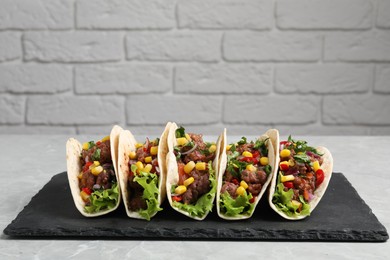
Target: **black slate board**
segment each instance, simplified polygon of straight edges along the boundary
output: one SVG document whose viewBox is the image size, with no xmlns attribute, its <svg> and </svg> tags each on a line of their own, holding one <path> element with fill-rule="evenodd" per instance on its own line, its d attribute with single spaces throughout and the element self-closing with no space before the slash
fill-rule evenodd
<svg viewBox="0 0 390 260">
<path fill-rule="evenodd" d="M 95 218 L 85 218 L 78 212 L 73 203 L 67 180 L 66 171 L 54 176 L 6 228 L 3 233 L 12 237 L 29 238 L 63 238 L 122 239 L 194 240 L 267 240 L 302 241 L 362 241 L 377 242 L 386 241 L 389 237 L 386 230 L 342 173 L 334 173 L 325 195 L 320 203 L 310 217 L 300 221 L 288 221 L 283 219 L 268 206 L 265 196 L 261 200 L 252 218 L 244 221 L 226 221 L 219 218 L 214 209 L 204 221 L 196 221 L 184 216 L 170 208 L 169 204 L 165 203 L 163 211 L 158 213 L 151 221 L 147 221 L 127 218 L 123 204 L 118 210 L 107 215 Z"/>
</svg>

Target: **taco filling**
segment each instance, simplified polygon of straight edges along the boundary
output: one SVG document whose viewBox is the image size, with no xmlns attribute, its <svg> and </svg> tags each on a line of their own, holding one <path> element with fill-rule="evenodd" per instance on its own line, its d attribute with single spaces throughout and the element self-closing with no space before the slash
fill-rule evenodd
<svg viewBox="0 0 390 260">
<path fill-rule="evenodd" d="M 110 138 L 108 136 L 95 143 L 94 141 L 87 142 L 82 145 L 82 150 L 80 155 L 80 159 L 82 167 L 82 170 L 78 176 L 79 181 L 80 195 L 85 203 L 85 211 L 89 213 L 94 213 L 114 208 L 118 202 L 119 193 L 117 181 L 111 156 L 110 143 Z"/>
<path fill-rule="evenodd" d="M 322 154 L 318 152 L 315 148 L 308 146 L 306 141 L 300 140 L 295 141 L 289 136 L 288 140 L 280 142 L 280 163 L 276 189 L 272 199 L 272 201 L 278 209 L 282 211 L 289 216 L 306 216 L 310 215 L 310 202 L 314 197 L 314 193 L 324 180 L 324 172 L 321 168 L 323 161 Z"/>
<path fill-rule="evenodd" d="M 136 144 L 136 151 L 129 154 L 130 159 L 129 164 L 130 169 L 128 178 L 129 202 L 129 210 L 137 212 L 143 217 L 148 220 L 158 211 L 163 210 L 159 206 L 158 197 L 159 193 L 158 182 L 159 184 L 160 171 L 157 158 L 158 152 L 159 139 L 158 138 L 153 141 L 146 140 L 145 144 L 139 143 Z"/>
<path fill-rule="evenodd" d="M 254 209 L 256 198 L 260 193 L 263 187 L 272 171 L 272 167 L 269 163 L 268 156 L 268 150 L 266 142 L 269 139 L 247 142 L 247 138 L 243 137 L 238 143 L 228 145 L 226 148 L 227 160 L 227 164 L 225 172 L 222 178 L 222 182 L 221 195 L 219 204 L 221 213 L 224 215 L 232 217 L 239 215 L 250 215 Z"/>
<path fill-rule="evenodd" d="M 217 149 L 216 144 L 208 142 L 204 142 L 201 134 L 185 133 L 185 128 L 181 127 L 175 130 L 177 131 L 175 133 L 177 144 L 174 148 L 178 170 L 179 179 L 177 184 L 171 186 L 172 202 L 173 206 L 188 212 L 192 216 L 197 217 L 201 217 L 212 209 L 216 189 L 216 178 L 215 169 L 213 169 L 213 161 L 215 158 Z"/>
</svg>

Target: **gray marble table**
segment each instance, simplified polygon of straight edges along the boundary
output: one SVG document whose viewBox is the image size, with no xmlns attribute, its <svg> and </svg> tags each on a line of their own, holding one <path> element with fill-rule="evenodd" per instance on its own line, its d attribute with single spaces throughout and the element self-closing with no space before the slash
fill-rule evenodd
<svg viewBox="0 0 390 260">
<path fill-rule="evenodd" d="M 388 241 L 384 243 L 294 242 L 252 242 L 186 241 L 84 240 L 48 239 L 12 239 L 1 233 L 0 242 L 0 259 L 112 259 L 116 260 L 121 258 L 136 259 L 244 259 L 268 259 L 334 259 L 390 259 L 390 245 Z M 50 180 L 53 175 L 66 170 L 65 151 L 65 144 L 69 136 L 57 135 L 51 136 L 29 135 L 0 135 L 1 152 L 0 157 L 0 190 L 2 194 L 0 206 L 0 228 L 1 232 L 10 223 L 37 192 Z M 314 145 L 322 145 L 328 147 L 334 158 L 334 171 L 343 173 L 370 207 L 381 223 L 390 231 L 390 136 L 383 137 L 355 136 L 348 137 L 338 136 L 299 136 L 295 138 L 304 138 Z M 97 140 L 98 136 L 76 136 L 80 141 Z M 232 137 L 232 141 L 240 137 Z"/>
</svg>

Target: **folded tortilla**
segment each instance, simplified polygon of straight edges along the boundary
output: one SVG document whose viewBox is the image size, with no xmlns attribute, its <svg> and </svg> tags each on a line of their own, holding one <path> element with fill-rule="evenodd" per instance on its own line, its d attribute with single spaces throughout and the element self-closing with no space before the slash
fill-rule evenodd
<svg viewBox="0 0 390 260">
<path fill-rule="evenodd" d="M 125 130 L 121 132 L 119 139 L 118 158 L 118 167 L 119 183 L 120 183 L 123 200 L 128 217 L 133 218 L 151 220 L 149 219 L 156 215 L 158 211 L 151 210 L 152 214 L 148 214 L 149 211 L 131 211 L 130 206 L 131 189 L 129 189 L 128 185 L 129 174 L 131 170 L 129 164 L 130 157 L 129 159 L 130 152 L 136 152 L 136 147 L 137 141 L 129 130 Z M 168 122 L 162 134 L 161 134 L 158 146 L 157 160 L 158 162 L 160 173 L 157 183 L 158 192 L 157 199 L 157 205 L 154 206 L 160 207 L 166 196 L 165 184 L 166 178 L 166 155 L 168 151 L 167 144 L 167 140 L 168 134 L 171 124 L 172 123 Z M 147 203 L 151 204 L 149 198 L 144 198 L 147 202 Z"/>
<path fill-rule="evenodd" d="M 324 195 L 329 184 L 332 175 L 333 167 L 333 158 L 329 150 L 324 147 L 320 146 L 315 148 L 319 153 L 324 154 L 320 157 L 322 157 L 323 161 L 321 165 L 321 169 L 323 170 L 324 174 L 324 180 L 314 191 L 313 197 L 308 204 L 310 205 L 309 215 L 300 215 L 290 216 L 277 207 L 273 202 L 273 197 L 277 189 L 277 185 L 279 176 L 279 168 L 277 172 L 273 177 L 270 186 L 268 197 L 268 201 L 271 208 L 282 217 L 288 220 L 300 220 L 305 218 L 309 216 L 311 212 L 315 209 Z M 275 155 L 277 159 L 277 164 L 279 167 L 280 159 L 279 152 L 280 154 L 280 147 L 279 138 L 278 136 L 276 143 Z"/>
<path fill-rule="evenodd" d="M 177 161 L 174 152 L 174 148 L 177 144 L 176 133 L 178 126 L 173 122 L 169 130 L 168 139 L 167 169 L 167 176 L 166 185 L 167 197 L 170 204 L 173 209 L 190 218 L 197 220 L 203 220 L 208 215 L 212 208 L 216 193 L 216 189 L 217 185 L 216 181 L 218 177 L 218 171 L 219 159 L 221 150 L 220 150 L 222 139 L 222 133 L 219 137 L 216 143 L 215 159 L 210 163 L 212 166 L 212 171 L 209 171 L 211 177 L 209 177 L 210 185 L 210 189 L 209 193 L 204 194 L 198 198 L 197 202 L 201 201 L 206 202 L 201 205 L 196 203 L 193 205 L 192 203 L 188 208 L 193 206 L 201 208 L 202 215 L 195 213 L 189 209 L 186 210 L 186 204 L 178 202 L 172 200 L 172 187 L 178 185 L 179 181 L 179 174 Z M 183 205 L 179 205 L 179 203 Z"/>
<path fill-rule="evenodd" d="M 74 138 L 70 138 L 67 142 L 66 147 L 67 169 L 67 174 L 72 196 L 76 207 L 81 214 L 86 217 L 95 217 L 99 216 L 104 215 L 115 210 L 119 206 L 121 198 L 120 193 L 120 185 L 117 185 L 118 193 L 118 198 L 117 202 L 114 207 L 97 212 L 89 213 L 85 210 L 86 203 L 85 203 L 80 194 L 79 181 L 78 177 L 82 169 L 80 158 L 82 150 L 82 144 Z M 110 149 L 112 162 L 116 178 L 118 180 L 117 166 L 117 162 L 118 146 L 119 135 L 122 130 L 120 126 L 115 125 L 112 129 L 110 135 Z"/>
<path fill-rule="evenodd" d="M 233 215 L 226 214 L 222 209 L 221 189 L 224 183 L 223 178 L 226 172 L 228 161 L 226 146 L 227 148 L 227 143 L 226 128 L 223 134 L 221 145 L 221 151 L 219 168 L 219 172 L 216 203 L 218 216 L 226 220 L 240 220 L 247 219 L 251 217 L 255 211 L 258 203 L 263 195 L 267 189 L 272 179 L 276 172 L 277 167 L 273 143 L 276 143 L 275 139 L 278 137 L 278 133 L 276 129 L 272 129 L 268 130 L 266 134 L 261 135 L 257 140 L 265 141 L 268 151 L 268 163 L 271 167 L 271 171 L 268 175 L 264 184 L 262 185 L 261 190 L 252 203 L 249 210 L 245 212 Z"/>
</svg>

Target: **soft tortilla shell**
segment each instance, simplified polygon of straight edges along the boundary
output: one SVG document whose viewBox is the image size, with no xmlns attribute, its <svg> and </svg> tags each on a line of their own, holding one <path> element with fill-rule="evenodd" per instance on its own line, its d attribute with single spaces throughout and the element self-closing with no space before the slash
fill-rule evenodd
<svg viewBox="0 0 390 260">
<path fill-rule="evenodd" d="M 144 219 L 139 213 L 135 211 L 131 211 L 129 208 L 129 196 L 130 196 L 128 188 L 128 178 L 130 170 L 129 164 L 129 156 L 130 152 L 136 151 L 136 145 L 137 141 L 129 130 L 124 130 L 120 135 L 119 139 L 118 166 L 119 182 L 120 182 L 123 199 L 127 215 L 131 218 Z M 165 186 L 166 174 L 166 164 L 167 142 L 167 138 L 171 122 L 168 122 L 160 138 L 157 158 L 160 170 L 159 187 L 159 192 L 158 201 L 160 206 L 164 200 L 166 196 Z"/>
<path fill-rule="evenodd" d="M 223 176 L 225 172 L 227 165 L 227 158 L 226 147 L 227 143 L 226 128 L 223 134 L 223 140 L 222 145 L 223 145 L 220 162 L 218 183 L 217 190 L 217 210 L 218 216 L 226 220 L 238 220 L 247 219 L 251 217 L 255 211 L 258 203 L 263 195 L 267 189 L 275 173 L 275 168 L 277 167 L 275 159 L 275 154 L 273 146 L 273 141 L 270 136 L 264 134 L 257 139 L 264 140 L 268 138 L 267 144 L 268 146 L 268 155 L 269 163 L 272 167 L 272 171 L 269 175 L 254 203 L 254 209 L 250 215 L 227 216 L 221 213 L 220 207 L 221 193 L 220 193 L 222 186 L 223 180 Z"/>
<path fill-rule="evenodd" d="M 118 202 L 114 208 L 107 210 L 95 213 L 88 213 L 84 210 L 85 204 L 80 195 L 79 181 L 78 176 L 82 170 L 82 166 L 80 160 L 80 155 L 82 150 L 82 146 L 80 142 L 73 138 L 70 138 L 66 144 L 67 173 L 69 184 L 71 191 L 72 196 L 76 207 L 81 214 L 86 217 L 95 217 L 99 216 L 104 215 L 115 210 L 120 204 L 121 198 L 120 183 L 118 186 L 119 191 Z M 117 141 L 120 128 L 119 126 L 114 126 L 113 130 L 111 131 L 110 138 L 111 155 L 113 160 L 113 165 L 117 180 L 118 180 L 118 174 L 116 168 L 117 163 L 115 160 L 116 156 L 112 155 L 118 150 L 116 139 Z"/>
<path fill-rule="evenodd" d="M 177 145 L 176 139 L 175 132 L 178 127 L 176 123 L 172 123 L 168 135 L 168 143 L 167 166 L 167 174 L 166 187 L 167 197 L 170 204 L 173 209 L 193 219 L 197 220 L 201 220 L 205 219 L 209 212 L 208 212 L 201 217 L 191 216 L 188 212 L 173 206 L 172 196 L 171 189 L 172 185 L 177 185 L 179 178 L 178 168 L 176 158 L 174 154 L 174 146 Z M 218 139 L 216 145 L 217 149 L 215 158 L 213 162 L 213 167 L 215 171 L 216 178 L 218 181 L 218 169 L 220 153 L 221 149 L 220 149 L 223 138 L 223 134 L 221 134 Z M 215 198 L 215 193 L 211 202 L 212 204 Z"/>
<path fill-rule="evenodd" d="M 315 190 L 314 194 L 314 198 L 309 202 L 310 208 L 310 213 L 313 211 L 320 201 L 325 193 L 332 175 L 333 167 L 333 158 L 329 150 L 324 147 L 320 146 L 316 147 L 317 151 L 323 154 L 322 159 L 323 157 L 323 162 L 321 168 L 324 173 L 324 180 L 322 184 Z M 284 218 L 290 220 L 300 220 L 305 218 L 308 216 L 300 216 L 292 217 L 287 215 L 283 212 L 278 209 L 272 202 L 272 198 L 276 190 L 276 185 L 278 176 L 277 172 L 272 179 L 271 186 L 268 199 L 270 207 L 277 213 Z"/>
</svg>

